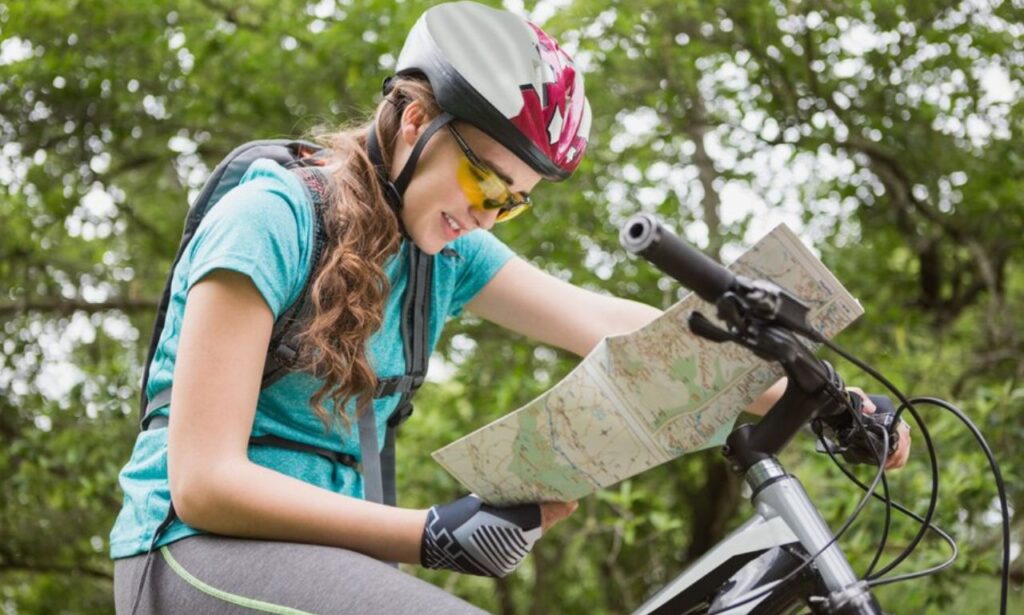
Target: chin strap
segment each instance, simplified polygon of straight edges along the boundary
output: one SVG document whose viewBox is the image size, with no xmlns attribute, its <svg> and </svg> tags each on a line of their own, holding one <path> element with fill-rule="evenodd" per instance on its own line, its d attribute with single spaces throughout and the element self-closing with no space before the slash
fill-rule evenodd
<svg viewBox="0 0 1024 615">
<path fill-rule="evenodd" d="M 447 112 L 443 112 L 434 118 L 417 140 L 406 163 L 396 180 L 392 181 L 388 171 L 384 164 L 375 123 L 370 125 L 367 144 L 367 152 L 370 159 L 376 168 L 378 177 L 386 199 L 388 203 L 398 217 L 402 209 L 404 193 L 415 171 L 415 167 L 424 147 L 434 133 L 445 125 L 454 120 L 454 116 Z"/>
</svg>

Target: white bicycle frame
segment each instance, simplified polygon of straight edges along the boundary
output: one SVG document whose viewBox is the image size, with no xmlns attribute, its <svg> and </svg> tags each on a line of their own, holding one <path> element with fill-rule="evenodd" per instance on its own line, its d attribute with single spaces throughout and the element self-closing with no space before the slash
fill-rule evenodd
<svg viewBox="0 0 1024 615">
<path fill-rule="evenodd" d="M 778 584 L 777 576 L 783 576 L 801 562 L 789 558 L 787 562 L 767 555 L 780 548 L 800 546 L 808 554 L 821 553 L 815 558 L 814 571 L 822 582 L 828 611 L 859 607 L 870 613 L 870 594 L 864 584 L 858 580 L 827 525 L 796 478 L 787 474 L 777 460 L 769 457 L 749 468 L 745 478 L 752 490 L 756 514 L 706 553 L 638 609 L 633 615 L 661 615 L 671 613 L 684 613 L 716 597 L 712 610 L 718 611 L 758 594 L 766 594 L 726 611 L 731 615 L 747 614 L 767 598 L 767 590 Z M 737 596 L 728 591 L 730 587 L 745 588 Z"/>
</svg>

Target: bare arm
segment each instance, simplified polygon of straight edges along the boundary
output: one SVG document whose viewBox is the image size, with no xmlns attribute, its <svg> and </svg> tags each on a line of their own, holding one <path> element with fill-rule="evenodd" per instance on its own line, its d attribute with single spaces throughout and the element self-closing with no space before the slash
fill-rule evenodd
<svg viewBox="0 0 1024 615">
<path fill-rule="evenodd" d="M 785 390 L 787 382 L 787 378 L 782 378 L 766 390 L 745 409 L 745 412 L 759 416 L 764 416 L 767 412 L 782 395 Z"/>
<path fill-rule="evenodd" d="M 585 356 L 605 336 L 631 332 L 645 325 L 661 314 L 660 310 L 638 302 L 598 294 L 565 282 L 538 269 L 521 258 L 516 257 L 500 270 L 494 277 L 466 307 L 472 312 L 490 321 L 539 341 Z M 780 379 L 749 406 L 745 411 L 762 417 L 784 392 L 786 380 Z"/>
<path fill-rule="evenodd" d="M 539 341 L 585 356 L 606 336 L 630 332 L 646 324 L 661 314 L 659 309 L 637 302 L 599 294 L 576 286 L 543 272 L 521 258 L 516 257 L 503 267 L 467 306 L 470 311 L 490 321 Z"/>
<path fill-rule="evenodd" d="M 249 277 L 226 270 L 216 270 L 194 286 L 188 295 L 175 371 L 169 427 L 168 473 L 173 502 L 181 519 L 196 528 L 227 535 L 315 543 L 350 548 L 384 560 L 419 563 L 420 542 L 427 511 L 388 507 L 331 492 L 250 462 L 247 456 L 247 443 L 253 422 L 264 360 L 273 324 L 273 315 Z"/>
</svg>

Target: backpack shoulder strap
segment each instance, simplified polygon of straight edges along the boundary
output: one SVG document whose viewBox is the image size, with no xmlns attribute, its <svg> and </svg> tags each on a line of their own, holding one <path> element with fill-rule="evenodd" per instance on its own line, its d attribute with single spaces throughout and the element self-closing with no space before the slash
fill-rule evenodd
<svg viewBox="0 0 1024 615">
<path fill-rule="evenodd" d="M 379 484 L 376 476 L 364 470 L 364 489 L 367 493 L 380 492 L 383 504 L 396 506 L 395 447 L 398 427 L 411 416 L 413 410 L 412 397 L 425 380 L 429 358 L 429 327 L 431 295 L 435 257 L 422 252 L 413 242 L 408 241 L 408 256 L 409 278 L 403 301 L 401 327 L 406 373 L 399 377 L 382 379 L 378 387 L 377 398 L 402 393 L 398 403 L 388 420 L 384 446 L 380 453 L 380 467 Z M 367 456 L 370 452 L 363 436 L 366 430 L 361 423 L 360 437 L 365 469 Z M 372 447 L 376 449 L 376 430 L 374 425 Z"/>
<path fill-rule="evenodd" d="M 329 178 L 319 169 L 314 166 L 300 166 L 292 171 L 298 175 L 309 194 L 313 209 L 313 246 L 310 265 L 304 286 L 297 298 L 279 317 L 275 322 L 261 380 L 261 390 L 270 386 L 289 372 L 293 368 L 298 357 L 299 348 L 298 339 L 299 329 L 294 324 L 304 320 L 310 315 L 313 302 L 309 299 L 312 285 L 315 280 L 327 241 L 324 223 L 324 209 L 328 199 Z"/>
</svg>

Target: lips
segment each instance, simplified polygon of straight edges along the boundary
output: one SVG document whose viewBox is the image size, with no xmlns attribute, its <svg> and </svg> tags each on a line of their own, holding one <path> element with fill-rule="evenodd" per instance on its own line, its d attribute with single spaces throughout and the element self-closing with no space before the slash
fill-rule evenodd
<svg viewBox="0 0 1024 615">
<path fill-rule="evenodd" d="M 451 214 L 445 214 L 456 222 L 461 228 L 461 230 L 466 231 L 470 230 L 471 225 L 463 220 L 458 218 Z"/>
<path fill-rule="evenodd" d="M 450 241 L 461 235 L 466 230 L 466 226 L 462 224 L 459 220 L 449 214 L 443 212 L 441 213 L 442 223 L 446 236 Z M 452 225 L 453 222 L 462 228 L 456 228 Z"/>
</svg>

